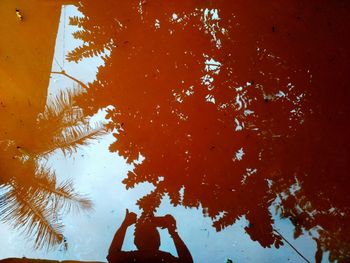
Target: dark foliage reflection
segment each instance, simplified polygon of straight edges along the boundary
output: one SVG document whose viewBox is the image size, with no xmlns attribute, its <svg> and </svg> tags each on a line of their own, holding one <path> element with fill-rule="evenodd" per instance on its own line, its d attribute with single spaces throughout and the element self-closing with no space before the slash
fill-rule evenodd
<svg viewBox="0 0 350 263">
<path fill-rule="evenodd" d="M 67 58 L 76 62 L 98 54 L 102 55 L 105 65 L 99 68 L 96 80 L 79 100 L 80 105 L 91 114 L 111 104 L 115 107 L 107 113 L 116 139 L 109 150 L 120 153 L 131 164 L 141 155 L 145 158 L 124 181 L 127 189 L 141 182 L 150 182 L 155 185 L 155 190 L 137 202 L 145 215 L 152 215 L 159 205 L 164 194 L 168 194 L 173 205 L 192 207 L 203 206 L 203 214 L 212 218 L 214 227 L 219 231 L 243 216 L 250 222 L 246 232 L 264 247 L 281 245 L 281 238 L 274 230 L 270 206 L 274 206 L 281 217 L 289 218 L 295 227 L 295 238 L 308 232 L 314 236 L 318 246 L 316 257 L 320 260 L 323 251 L 330 251 L 330 260 L 346 261 L 349 257 L 349 226 L 348 166 L 349 126 L 346 121 L 348 90 L 345 78 L 347 53 L 339 53 L 349 43 L 342 20 L 349 6 L 344 3 L 305 3 L 300 1 L 274 2 L 267 6 L 256 1 L 203 1 L 199 4 L 193 1 L 164 3 L 160 1 L 107 1 L 103 4 L 87 1 L 78 6 L 85 18 L 74 17 L 69 21 L 80 29 L 73 36 L 84 41 L 83 45 L 70 53 Z M 340 38 L 335 42 L 334 35 Z"/>
</svg>

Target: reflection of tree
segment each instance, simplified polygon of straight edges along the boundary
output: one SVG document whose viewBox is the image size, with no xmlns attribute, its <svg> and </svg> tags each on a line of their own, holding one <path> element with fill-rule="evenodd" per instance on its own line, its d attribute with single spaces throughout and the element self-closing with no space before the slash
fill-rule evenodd
<svg viewBox="0 0 350 263">
<path fill-rule="evenodd" d="M 35 125 L 26 126 L 26 131 L 7 135 L 6 140 L 1 140 L 1 173 L 0 219 L 20 229 L 30 237 L 34 235 L 36 248 L 49 247 L 66 242 L 62 234 L 63 226 L 61 221 L 63 214 L 72 210 L 89 209 L 93 206 L 90 200 L 76 193 L 71 181 L 57 182 L 55 172 L 45 166 L 45 160 L 53 151 L 60 150 L 66 155 L 72 153 L 79 147 L 84 145 L 103 134 L 102 126 L 98 124 L 92 128 L 80 108 L 74 106 L 73 101 L 74 93 L 63 93 L 51 100 L 43 113 L 39 114 Z M 27 138 L 30 133 L 32 138 L 29 142 Z"/>
<path fill-rule="evenodd" d="M 40 135 L 41 140 L 33 147 L 35 151 L 39 152 L 41 157 L 45 156 L 57 149 L 61 150 L 65 154 L 71 154 L 79 147 L 88 144 L 89 142 L 98 138 L 105 133 L 102 123 L 95 123 L 93 127 L 89 122 L 89 120 L 83 113 L 82 109 L 74 105 L 73 99 L 76 94 L 69 93 L 60 93 L 57 98 L 53 99 L 44 112 L 39 117 L 39 124 L 35 130 L 35 134 Z"/>
<path fill-rule="evenodd" d="M 332 23 L 339 24 L 342 16 L 322 16 L 315 12 L 312 5 L 304 4 L 300 7 L 291 0 L 282 6 L 277 0 L 268 7 L 256 2 L 204 1 L 197 5 L 190 1 L 185 4 L 174 1 L 166 4 L 160 1 L 134 2 L 108 1 L 103 5 L 86 0 L 78 9 L 85 15 L 84 19 L 72 18 L 70 23 L 82 29 L 74 36 L 86 43 L 67 56 L 75 62 L 108 49 L 112 54 L 103 57 L 105 65 L 99 69 L 97 79 L 78 102 L 89 113 L 111 104 L 116 107 L 107 114 L 111 121 L 110 127 L 115 129 L 116 142 L 109 149 L 118 152 L 131 163 L 141 155 L 145 158 L 124 181 L 127 188 L 142 182 L 152 182 L 156 189 L 138 202 L 145 213 L 154 213 L 164 195 L 168 194 L 173 204 L 191 207 L 203 207 L 204 214 L 211 217 L 217 230 L 232 224 L 243 215 L 249 222 L 246 232 L 264 247 L 279 246 L 281 239 L 273 230 L 273 221 L 269 208 L 276 200 L 279 213 L 294 222 L 296 238 L 303 232 L 318 232 L 317 241 L 323 250 L 330 250 L 330 259 L 346 260 L 349 256 L 349 228 L 345 222 L 349 219 L 349 199 L 345 194 L 347 189 L 348 149 L 344 146 L 349 128 L 342 123 L 347 109 L 343 94 L 347 94 L 345 82 L 338 82 L 339 93 L 332 94 L 334 102 L 329 100 L 329 87 L 334 85 L 334 78 L 346 72 L 346 66 L 339 61 L 336 72 L 330 69 L 329 58 L 334 52 L 334 31 L 320 31 L 316 40 L 310 37 L 306 25 L 316 28 L 332 19 Z M 317 7 L 328 14 L 348 9 L 335 5 Z M 298 22 L 299 10 L 307 19 Z M 342 36 L 344 27 L 334 30 Z M 332 126 L 337 128 L 337 138 L 335 138 Z M 317 52 L 313 51 L 315 46 L 319 48 Z M 321 48 L 317 43 L 325 43 Z"/>
<path fill-rule="evenodd" d="M 78 47 L 69 53 L 67 57 L 67 61 L 73 61 L 77 62 L 84 57 L 91 57 L 103 54 L 107 50 L 111 50 L 114 46 L 112 39 L 107 35 L 103 33 L 107 30 L 113 31 L 117 29 L 117 25 L 110 24 L 110 28 L 101 28 L 98 30 L 94 25 L 95 21 L 91 21 L 83 17 L 70 17 L 70 25 L 76 26 L 81 29 L 73 33 L 73 36 L 78 39 L 84 40 L 84 45 Z M 90 27 L 94 27 L 94 30 L 89 30 Z"/>
<path fill-rule="evenodd" d="M 60 217 L 62 213 L 70 209 L 75 208 L 87 209 L 91 207 L 91 203 L 88 199 L 81 197 L 75 193 L 71 183 L 67 182 L 60 184 L 56 183 L 55 175 L 51 172 L 42 170 L 40 171 L 31 171 L 27 168 L 22 172 L 26 172 L 15 178 L 12 178 L 10 182 L 2 186 L 2 192 L 0 204 L 1 220 L 10 224 L 26 233 L 28 237 L 35 236 L 35 248 L 50 247 L 61 243 L 65 240 L 62 233 L 63 227 Z M 35 172 L 35 178 L 30 174 Z M 26 176 L 25 181 L 20 177 Z M 32 177 L 29 181 L 28 176 Z"/>
</svg>

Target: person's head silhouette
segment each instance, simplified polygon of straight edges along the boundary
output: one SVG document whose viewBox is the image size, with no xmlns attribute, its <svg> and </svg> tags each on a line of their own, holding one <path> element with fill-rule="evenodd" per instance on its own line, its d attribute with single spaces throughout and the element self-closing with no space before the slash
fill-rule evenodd
<svg viewBox="0 0 350 263">
<path fill-rule="evenodd" d="M 154 252 L 158 251 L 161 243 L 159 232 L 158 233 L 157 227 L 154 221 L 149 218 L 147 218 L 142 220 L 142 219 L 138 221 L 135 227 L 134 238 L 134 243 L 139 251 L 143 251 L 151 253 Z"/>
<path fill-rule="evenodd" d="M 146 215 L 142 215 L 138 220 L 136 214 L 127 209 L 124 221 L 117 231 L 111 244 L 107 258 L 109 262 L 178 262 L 193 263 L 192 257 L 188 249 L 178 234 L 176 229 L 176 221 L 173 216 L 169 215 L 162 216 Z M 174 242 L 178 256 L 176 257 L 167 252 L 161 251 L 159 250 L 161 243 L 160 235 L 157 229 L 158 228 L 167 229 Z M 134 242 L 138 250 L 136 251 L 121 251 L 127 228 L 135 223 Z"/>
</svg>

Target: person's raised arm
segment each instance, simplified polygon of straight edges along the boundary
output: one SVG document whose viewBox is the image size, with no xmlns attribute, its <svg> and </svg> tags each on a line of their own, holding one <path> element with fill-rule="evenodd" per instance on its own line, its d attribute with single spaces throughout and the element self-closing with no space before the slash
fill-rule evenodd
<svg viewBox="0 0 350 263">
<path fill-rule="evenodd" d="M 177 252 L 180 262 L 189 263 L 193 263 L 193 260 L 190 252 L 185 244 L 177 232 L 176 222 L 174 218 L 170 215 L 167 215 L 163 217 L 165 222 L 164 222 L 174 242 Z"/>
<path fill-rule="evenodd" d="M 121 251 L 127 228 L 131 225 L 135 223 L 137 219 L 137 215 L 133 212 L 129 212 L 127 208 L 126 213 L 124 220 L 119 228 L 116 232 L 114 236 L 113 240 L 110 246 L 107 258 L 109 262 L 113 261 L 113 258 L 117 258 L 116 257 Z"/>
</svg>

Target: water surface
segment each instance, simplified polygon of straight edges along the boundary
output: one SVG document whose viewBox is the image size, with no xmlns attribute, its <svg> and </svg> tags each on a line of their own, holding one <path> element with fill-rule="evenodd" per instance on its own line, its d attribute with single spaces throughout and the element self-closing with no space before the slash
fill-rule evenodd
<svg viewBox="0 0 350 263">
<path fill-rule="evenodd" d="M 16 257 L 105 261 L 116 229 L 123 229 L 126 211 L 137 214 L 137 222 L 132 221 L 126 231 L 122 251 L 142 250 L 133 243 L 136 236 L 153 244 L 151 228 L 158 227 L 161 241 L 159 249 L 181 258 L 182 253 L 174 235 L 179 237 L 195 262 L 348 262 L 350 258 L 348 174 L 349 156 L 348 92 L 349 27 L 346 18 L 349 5 L 346 1 L 329 2 L 325 1 L 272 1 L 268 4 L 257 1 L 114 1 L 83 1 L 3 0 L 0 4 L 0 88 L 0 116 L 2 123 L 0 130 L 0 234 L 0 258 Z M 154 256 L 154 250 L 142 253 L 145 258 Z M 176 221 L 176 234 L 171 223 Z"/>
</svg>

